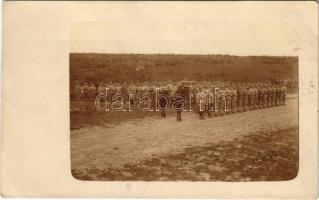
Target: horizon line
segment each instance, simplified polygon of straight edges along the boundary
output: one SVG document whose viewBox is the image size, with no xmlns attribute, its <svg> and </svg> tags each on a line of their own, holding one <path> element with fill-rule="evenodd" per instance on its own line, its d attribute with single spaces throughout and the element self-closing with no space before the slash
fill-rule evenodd
<svg viewBox="0 0 319 200">
<path fill-rule="evenodd" d="M 296 55 L 266 55 L 268 54 L 260 55 L 244 55 L 226 54 L 192 54 L 174 53 L 119 53 L 95 52 L 69 52 L 69 54 L 100 54 L 117 55 L 155 55 L 180 55 L 197 56 L 225 56 L 242 57 L 294 57 L 298 58 L 300 56 Z"/>
</svg>

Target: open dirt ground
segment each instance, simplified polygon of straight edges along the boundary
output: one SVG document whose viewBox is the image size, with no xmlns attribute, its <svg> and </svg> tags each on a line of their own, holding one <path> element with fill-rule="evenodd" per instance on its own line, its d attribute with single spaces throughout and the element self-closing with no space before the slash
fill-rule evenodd
<svg viewBox="0 0 319 200">
<path fill-rule="evenodd" d="M 243 181 L 290 180 L 296 176 L 298 169 L 298 99 L 294 97 L 287 100 L 287 105 L 212 118 L 200 121 L 196 112 L 182 112 L 183 121 L 176 124 L 176 116 L 171 112 L 166 119 L 161 119 L 159 113 L 137 114 L 124 112 L 97 114 L 85 114 L 78 117 L 76 113 L 71 114 L 71 122 L 77 123 L 80 121 L 93 122 L 80 126 L 71 123 L 71 157 L 72 173 L 74 177 L 84 180 L 134 180 L 157 181 L 182 180 L 197 181 Z"/>
</svg>

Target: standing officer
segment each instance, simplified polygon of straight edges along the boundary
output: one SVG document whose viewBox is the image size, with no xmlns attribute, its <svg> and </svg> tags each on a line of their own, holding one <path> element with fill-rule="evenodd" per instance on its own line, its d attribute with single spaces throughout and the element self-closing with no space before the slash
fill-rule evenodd
<svg viewBox="0 0 319 200">
<path fill-rule="evenodd" d="M 161 118 L 166 118 L 166 114 L 165 111 L 167 107 L 168 103 L 169 103 L 167 98 L 162 98 L 164 97 L 160 98 L 159 99 L 158 103 L 161 113 Z M 161 95 L 163 95 L 168 96 L 168 92 L 167 90 L 163 90 L 162 92 L 161 90 Z M 181 116 L 180 119 L 181 121 Z"/>
<path fill-rule="evenodd" d="M 176 111 L 177 115 L 177 122 L 181 122 L 182 121 L 181 114 L 185 100 L 182 93 L 182 87 L 179 87 L 179 88 L 176 92 L 173 99 L 173 107 Z"/>
</svg>

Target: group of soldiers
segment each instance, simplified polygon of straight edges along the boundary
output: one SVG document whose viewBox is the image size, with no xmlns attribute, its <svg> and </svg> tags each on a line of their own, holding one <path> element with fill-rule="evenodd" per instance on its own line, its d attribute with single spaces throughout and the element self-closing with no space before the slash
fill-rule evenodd
<svg viewBox="0 0 319 200">
<path fill-rule="evenodd" d="M 107 90 L 107 96 L 123 95 L 126 99 L 130 93 L 133 97 L 138 96 L 147 95 L 152 97 L 155 93 L 157 88 L 161 91 L 165 90 L 169 91 L 169 95 L 173 95 L 171 93 L 177 90 L 177 82 L 170 81 L 165 83 L 156 81 L 150 82 L 122 83 L 124 84 L 108 82 L 110 83 L 102 83 L 98 84 L 92 83 L 86 83 L 88 82 L 82 83 L 76 81 L 73 92 L 71 90 L 71 101 L 79 101 L 90 102 L 94 101 L 97 95 L 106 95 L 106 88 Z"/>
<path fill-rule="evenodd" d="M 107 91 L 109 97 L 116 95 L 121 95 L 125 99 L 129 100 L 129 104 L 134 105 L 136 103 L 138 96 L 145 95 L 149 96 L 151 101 L 156 102 L 156 91 L 160 95 L 164 94 L 170 98 L 169 102 L 157 102 L 161 108 L 173 103 L 172 97 L 177 94 L 183 95 L 184 99 L 182 103 L 183 108 L 182 111 L 188 108 L 196 110 L 199 114 L 199 119 L 205 119 L 204 115 L 206 112 L 208 117 L 219 116 L 226 114 L 242 112 L 276 106 L 285 105 L 287 89 L 283 82 L 229 82 L 216 81 L 214 82 L 204 81 L 198 82 L 192 81 L 176 82 L 170 81 L 168 82 L 146 82 L 117 84 L 111 83 L 102 83 L 98 85 L 91 83 L 87 83 L 81 84 L 77 82 L 74 87 L 74 92 L 71 92 L 71 100 L 75 101 L 90 102 L 94 102 L 96 97 L 99 95 L 105 95 Z M 177 120 L 181 122 L 181 111 L 177 110 Z M 161 109 L 161 116 L 166 118 L 165 109 Z M 129 98 L 130 94 L 133 98 Z"/>
<path fill-rule="evenodd" d="M 208 113 L 208 117 L 217 116 L 228 114 L 248 111 L 281 105 L 285 105 L 286 99 L 287 89 L 285 85 L 269 83 L 250 83 L 228 84 L 219 84 L 219 87 L 212 87 L 212 89 L 200 89 L 196 96 L 197 99 L 196 102 L 198 106 L 198 111 L 200 119 L 204 119 L 204 113 Z M 208 98 L 210 95 L 210 99 Z"/>
</svg>

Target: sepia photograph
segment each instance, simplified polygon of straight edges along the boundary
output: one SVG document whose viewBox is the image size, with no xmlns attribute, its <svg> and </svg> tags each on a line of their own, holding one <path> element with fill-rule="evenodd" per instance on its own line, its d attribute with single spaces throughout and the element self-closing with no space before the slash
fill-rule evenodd
<svg viewBox="0 0 319 200">
<path fill-rule="evenodd" d="M 317 199 L 318 175 L 318 3 L 313 1 L 3 1 L 2 121 L 0 157 L 0 194 L 4 197 L 110 198 L 243 199 Z"/>
<path fill-rule="evenodd" d="M 213 181 L 239 182 L 262 181 L 286 181 L 294 179 L 298 173 L 299 160 L 298 99 L 298 57 L 294 55 L 261 55 L 256 54 L 238 55 L 222 52 L 218 53 L 219 38 L 215 36 L 190 34 L 181 32 L 179 42 L 168 37 L 156 35 L 154 31 L 147 29 L 146 37 L 141 39 L 144 46 L 157 40 L 159 47 L 153 45 L 152 53 L 134 50 L 134 45 L 141 47 L 127 39 L 118 37 L 115 41 L 132 50 L 127 52 L 112 51 L 113 39 L 108 38 L 108 27 L 102 23 L 89 23 L 75 27 L 72 31 L 70 39 L 76 50 L 69 53 L 70 93 L 70 121 L 71 171 L 74 178 L 87 181 Z M 185 42 L 187 48 L 192 48 L 190 52 L 170 50 L 180 42 Z M 214 48 L 214 52 L 199 48 L 204 46 Z M 242 24 L 249 29 L 252 24 Z M 199 43 L 200 47 L 196 46 L 195 40 Z M 229 40 L 222 41 L 227 45 Z"/>
</svg>

